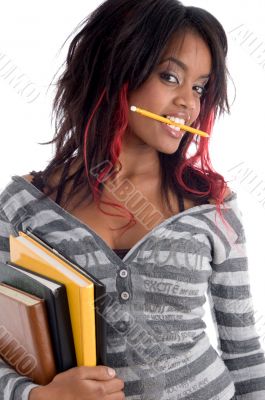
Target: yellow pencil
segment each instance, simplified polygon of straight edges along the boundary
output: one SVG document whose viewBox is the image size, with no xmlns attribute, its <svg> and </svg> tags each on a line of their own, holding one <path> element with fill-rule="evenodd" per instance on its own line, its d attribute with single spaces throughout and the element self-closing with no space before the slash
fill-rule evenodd
<svg viewBox="0 0 265 400">
<path fill-rule="evenodd" d="M 130 106 L 131 111 L 136 112 L 142 115 L 153 119 L 164 123 L 179 127 L 181 129 L 187 131 L 191 133 L 200 135 L 204 137 L 209 137 L 209 134 L 203 131 L 193 128 L 189 126 L 178 123 L 169 119 L 142 109 L 135 106 Z"/>
</svg>

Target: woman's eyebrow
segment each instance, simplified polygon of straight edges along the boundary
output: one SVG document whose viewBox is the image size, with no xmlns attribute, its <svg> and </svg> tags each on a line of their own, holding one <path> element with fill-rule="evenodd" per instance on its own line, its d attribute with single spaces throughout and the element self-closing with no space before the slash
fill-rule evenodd
<svg viewBox="0 0 265 400">
<path fill-rule="evenodd" d="M 159 65 L 160 65 L 165 62 L 167 61 L 171 61 L 178 65 L 181 68 L 186 72 L 188 69 L 187 65 L 183 63 L 183 62 L 179 60 L 174 57 L 169 57 L 165 59 L 160 62 Z M 207 75 L 203 75 L 198 78 L 200 79 L 209 78 L 210 76 L 210 74 L 205 74 Z"/>
</svg>

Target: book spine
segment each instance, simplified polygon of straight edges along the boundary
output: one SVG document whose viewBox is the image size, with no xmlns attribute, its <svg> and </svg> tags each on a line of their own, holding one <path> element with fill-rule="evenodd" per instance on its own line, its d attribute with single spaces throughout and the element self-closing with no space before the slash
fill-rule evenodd
<svg viewBox="0 0 265 400">
<path fill-rule="evenodd" d="M 34 382 L 38 384 L 44 385 L 49 383 L 53 378 L 56 374 L 56 369 L 52 346 L 47 315 L 46 309 L 44 300 L 39 303 L 30 307 L 27 307 L 26 311 L 28 320 L 32 334 L 32 346 L 36 355 L 36 360 L 37 364 L 36 369 L 36 378 L 34 375 L 33 378 Z"/>
<path fill-rule="evenodd" d="M 57 334 L 56 340 L 59 356 L 59 367 L 58 372 L 62 372 L 77 365 L 74 343 L 72 327 L 70 317 L 69 309 L 69 305 L 66 291 L 65 287 L 61 287 L 61 288 L 55 291 L 52 297 L 53 306 L 55 311 L 55 315 L 57 327 Z"/>
<path fill-rule="evenodd" d="M 83 357 L 83 366 L 97 366 L 96 351 L 96 337 L 95 316 L 94 293 L 94 285 L 89 285 L 84 292 L 84 296 L 81 302 L 81 313 L 82 329 L 81 327 L 82 334 L 83 350 L 84 348 Z"/>
</svg>

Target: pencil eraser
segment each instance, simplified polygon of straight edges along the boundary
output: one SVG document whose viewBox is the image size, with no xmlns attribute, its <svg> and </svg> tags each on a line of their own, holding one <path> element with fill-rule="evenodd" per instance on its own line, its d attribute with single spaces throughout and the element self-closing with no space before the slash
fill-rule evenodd
<svg viewBox="0 0 265 400">
<path fill-rule="evenodd" d="M 136 111 L 136 107 L 134 106 L 132 106 L 130 107 L 131 111 L 135 111 L 134 112 Z"/>
</svg>

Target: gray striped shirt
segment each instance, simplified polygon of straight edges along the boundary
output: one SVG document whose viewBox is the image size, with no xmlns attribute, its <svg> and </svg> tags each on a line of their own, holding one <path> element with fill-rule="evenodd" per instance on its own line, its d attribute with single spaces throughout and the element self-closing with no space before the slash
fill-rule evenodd
<svg viewBox="0 0 265 400">
<path fill-rule="evenodd" d="M 230 400 L 234 395 L 237 400 L 257 400 L 265 398 L 265 359 L 256 330 L 252 300 L 250 292 L 245 238 L 241 212 L 237 203 L 237 195 L 234 191 L 225 201 L 225 205 L 222 209 L 224 217 L 231 229 L 224 226 L 213 204 L 198 205 L 170 217 L 155 227 L 136 243 L 122 259 L 88 226 L 73 216 L 49 198 L 40 201 L 41 192 L 37 188 L 20 176 L 14 176 L 0 195 L 0 259 L 4 262 L 9 259 L 9 234 L 17 235 L 19 230 L 29 228 L 70 260 L 84 268 L 104 282 L 107 288 L 107 355 L 108 365 L 116 369 L 117 375 L 125 381 L 125 392 L 127 400 Z M 35 386 L 28 378 L 19 375 L 3 361 L 0 365 L 0 399 L 11 400 L 28 399 L 28 392 Z M 218 332 L 218 353 L 211 345 L 206 333 L 203 319 L 206 294 L 209 299 L 213 318 Z"/>
</svg>

